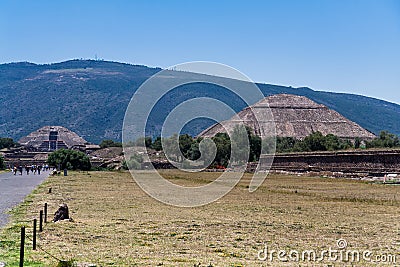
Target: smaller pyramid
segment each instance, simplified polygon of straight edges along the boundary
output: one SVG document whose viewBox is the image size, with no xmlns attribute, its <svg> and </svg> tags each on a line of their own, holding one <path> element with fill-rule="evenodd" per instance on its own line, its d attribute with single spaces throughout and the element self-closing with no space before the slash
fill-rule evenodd
<svg viewBox="0 0 400 267">
<path fill-rule="evenodd" d="M 250 107 L 246 108 L 237 114 L 241 121 L 247 126 L 253 129 L 255 134 L 264 138 L 269 136 L 288 137 L 292 137 L 296 139 L 303 139 L 307 136 L 318 131 L 325 135 L 333 134 L 343 139 L 353 140 L 357 138 L 364 140 L 369 140 L 375 138 L 375 135 L 354 122 L 346 118 L 337 112 L 321 104 L 319 104 L 303 96 L 284 94 L 268 96 Z M 211 137 L 221 132 L 231 131 L 239 121 L 237 117 L 233 117 L 229 120 L 218 123 L 212 126 L 200 133 L 199 137 Z"/>
<path fill-rule="evenodd" d="M 75 146 L 83 146 L 89 143 L 74 132 L 64 127 L 60 126 L 45 126 L 31 133 L 27 136 L 22 138 L 18 141 L 21 145 L 28 147 L 32 147 L 40 151 L 44 151 L 48 152 L 53 151 L 64 148 L 69 149 Z"/>
</svg>

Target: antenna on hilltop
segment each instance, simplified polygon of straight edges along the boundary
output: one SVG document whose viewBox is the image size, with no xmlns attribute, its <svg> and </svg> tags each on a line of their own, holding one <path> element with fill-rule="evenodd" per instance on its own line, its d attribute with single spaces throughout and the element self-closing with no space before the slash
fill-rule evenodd
<svg viewBox="0 0 400 267">
<path fill-rule="evenodd" d="M 95 54 L 95 61 L 99 60 L 98 59 L 97 54 Z"/>
</svg>

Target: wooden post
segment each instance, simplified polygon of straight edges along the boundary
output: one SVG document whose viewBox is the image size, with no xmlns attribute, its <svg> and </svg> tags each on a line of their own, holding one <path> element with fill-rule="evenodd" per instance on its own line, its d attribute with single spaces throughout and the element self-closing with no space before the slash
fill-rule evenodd
<svg viewBox="0 0 400 267">
<path fill-rule="evenodd" d="M 48 205 L 49 204 L 45 203 L 44 208 L 44 223 L 47 223 L 47 213 Z"/>
<path fill-rule="evenodd" d="M 34 219 L 33 224 L 33 250 L 36 250 L 36 245 L 37 229 L 37 219 Z"/>
<path fill-rule="evenodd" d="M 24 261 L 24 254 L 25 238 L 25 227 L 21 227 L 21 236 L 20 253 L 20 261 L 19 266 L 22 267 L 23 267 Z"/>
<path fill-rule="evenodd" d="M 43 230 L 43 210 L 40 210 L 40 214 L 39 225 L 39 232 L 42 232 Z"/>
</svg>

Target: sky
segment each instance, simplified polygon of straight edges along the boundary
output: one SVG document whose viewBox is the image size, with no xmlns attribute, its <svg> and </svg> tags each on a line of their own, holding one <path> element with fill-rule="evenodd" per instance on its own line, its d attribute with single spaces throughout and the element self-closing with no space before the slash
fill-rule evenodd
<svg viewBox="0 0 400 267">
<path fill-rule="evenodd" d="M 0 5 L 0 63 L 27 61 L 37 63 L 50 63 L 79 58 L 93 59 L 97 57 L 102 59 L 165 68 L 189 61 L 212 61 L 228 65 L 242 72 L 254 81 L 296 87 L 306 86 L 315 90 L 352 93 L 375 97 L 400 104 L 400 0 L 317 0 L 313 1 L 265 0 L 228 0 L 176 1 L 172 0 L 156 1 L 110 1 L 94 0 L 80 1 L 70 0 L 66 1 L 42 0 L 33 1 L 1 0 Z"/>
</svg>

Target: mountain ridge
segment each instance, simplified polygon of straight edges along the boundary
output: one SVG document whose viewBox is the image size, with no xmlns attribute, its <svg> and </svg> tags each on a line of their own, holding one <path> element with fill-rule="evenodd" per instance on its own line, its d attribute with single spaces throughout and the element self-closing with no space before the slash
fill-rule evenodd
<svg viewBox="0 0 400 267">
<path fill-rule="evenodd" d="M 0 103 L 2 107 L 0 114 L 0 136 L 6 136 L 18 139 L 46 125 L 62 125 L 76 132 L 89 141 L 97 143 L 104 139 L 121 140 L 121 134 L 122 124 L 126 108 L 132 96 L 138 87 L 147 79 L 163 69 L 110 61 L 80 60 L 75 59 L 62 62 L 47 64 L 38 64 L 26 62 L 0 64 Z M 353 94 L 318 91 L 305 87 L 294 88 L 285 86 L 262 83 L 256 83 L 265 96 L 284 93 L 305 96 L 316 102 L 327 106 L 372 132 L 377 134 L 382 130 L 387 130 L 400 136 L 400 105 L 379 99 Z M 195 84 L 173 92 L 162 101 L 159 107 L 155 107 L 155 112 L 149 123 L 149 133 L 155 136 L 160 129 L 160 122 L 170 111 L 172 104 L 189 98 L 193 96 L 207 96 L 232 101 L 234 110 L 238 112 L 245 107 L 244 103 L 225 94 L 221 89 L 211 85 Z M 198 121 L 184 129 L 187 133 L 195 135 L 211 125 L 213 121 Z M 175 75 L 179 72 L 170 70 L 168 74 Z M 215 79 L 227 79 L 221 77 Z"/>
</svg>

